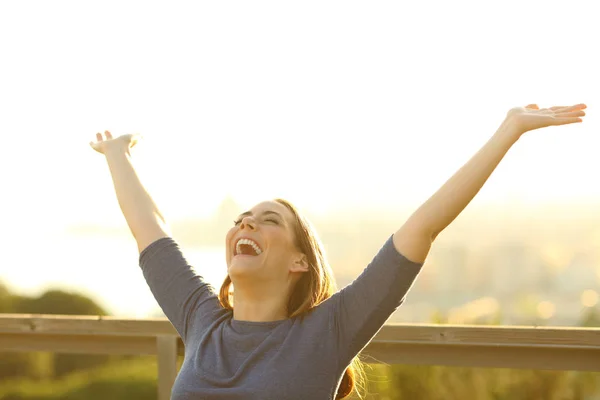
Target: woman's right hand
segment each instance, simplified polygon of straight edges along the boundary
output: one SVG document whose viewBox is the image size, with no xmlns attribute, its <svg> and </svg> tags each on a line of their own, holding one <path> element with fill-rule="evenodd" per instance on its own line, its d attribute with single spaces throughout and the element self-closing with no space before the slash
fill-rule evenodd
<svg viewBox="0 0 600 400">
<path fill-rule="evenodd" d="M 134 147 L 141 138 L 139 134 L 126 134 L 113 138 L 112 134 L 108 131 L 105 131 L 104 134 L 98 133 L 96 135 L 96 141 L 91 141 L 90 145 L 93 149 L 102 154 L 106 154 L 109 150 L 116 149 L 120 149 L 127 152 L 130 148 Z"/>
</svg>

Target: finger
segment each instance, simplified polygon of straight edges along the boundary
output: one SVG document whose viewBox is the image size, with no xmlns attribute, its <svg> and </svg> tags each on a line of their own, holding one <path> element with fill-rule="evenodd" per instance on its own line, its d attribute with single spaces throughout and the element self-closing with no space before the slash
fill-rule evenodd
<svg viewBox="0 0 600 400">
<path fill-rule="evenodd" d="M 588 107 L 584 104 L 576 104 L 578 105 L 569 106 L 558 108 L 554 111 L 558 113 L 567 112 L 578 110 L 582 110 Z"/>
<path fill-rule="evenodd" d="M 579 111 L 575 111 L 558 113 L 555 116 L 558 118 L 571 117 L 582 117 L 586 115 L 584 111 L 582 110 L 577 110 Z"/>
<path fill-rule="evenodd" d="M 531 109 L 537 109 L 535 110 L 539 109 L 539 106 L 537 104 L 530 104 L 528 105 L 524 108 Z"/>
<path fill-rule="evenodd" d="M 557 111 L 563 109 L 563 108 L 567 108 L 567 106 L 555 106 L 548 108 L 553 111 Z"/>
<path fill-rule="evenodd" d="M 107 129 L 105 132 L 105 135 L 107 139 L 108 140 L 112 139 L 112 135 Z"/>
<path fill-rule="evenodd" d="M 582 119 L 577 117 L 570 117 L 566 118 L 558 118 L 554 119 L 553 125 L 557 126 L 559 125 L 563 125 L 567 124 L 576 123 L 582 122 Z"/>
<path fill-rule="evenodd" d="M 103 140 L 102 135 L 101 133 L 97 133 L 96 136 L 97 141 L 101 141 Z"/>
</svg>

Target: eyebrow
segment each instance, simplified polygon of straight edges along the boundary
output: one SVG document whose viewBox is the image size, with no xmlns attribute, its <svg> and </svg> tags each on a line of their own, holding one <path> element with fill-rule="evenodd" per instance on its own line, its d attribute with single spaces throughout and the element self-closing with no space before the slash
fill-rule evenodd
<svg viewBox="0 0 600 400">
<path fill-rule="evenodd" d="M 283 220 L 283 217 L 278 213 L 274 211 L 270 211 L 268 210 L 263 212 L 262 211 L 261 215 L 268 215 L 272 214 L 276 215 Z M 238 217 L 242 218 L 246 216 L 250 216 L 254 214 L 250 211 L 247 211 L 243 213 Z"/>
</svg>

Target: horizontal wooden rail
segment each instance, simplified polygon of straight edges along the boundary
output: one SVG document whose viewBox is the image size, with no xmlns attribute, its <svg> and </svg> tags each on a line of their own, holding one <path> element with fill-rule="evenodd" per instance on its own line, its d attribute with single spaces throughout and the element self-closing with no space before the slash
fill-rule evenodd
<svg viewBox="0 0 600 400">
<path fill-rule="evenodd" d="M 362 353 L 366 362 L 396 364 L 444 365 L 448 366 L 513 368 L 600 371 L 600 329 L 590 328 L 491 326 L 467 326 L 412 324 L 386 324 Z M 184 346 L 170 322 L 165 319 L 130 320 L 108 317 L 0 314 L 0 351 L 50 351 L 60 353 L 73 353 L 139 355 L 157 355 L 159 359 L 159 399 L 167 399 L 176 373 L 176 355 L 184 355 Z"/>
</svg>

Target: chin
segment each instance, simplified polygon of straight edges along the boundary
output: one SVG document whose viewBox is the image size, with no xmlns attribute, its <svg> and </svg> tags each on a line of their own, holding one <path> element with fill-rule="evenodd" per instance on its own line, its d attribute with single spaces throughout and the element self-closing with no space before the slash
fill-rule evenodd
<svg viewBox="0 0 600 400">
<path fill-rule="evenodd" d="M 257 270 L 259 267 L 256 263 L 244 262 L 246 260 L 233 259 L 230 264 L 228 269 L 228 273 L 232 280 L 238 277 L 241 278 L 252 276 L 257 276 Z"/>
</svg>

